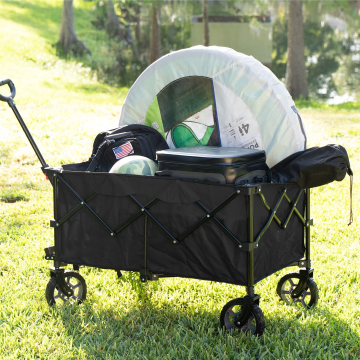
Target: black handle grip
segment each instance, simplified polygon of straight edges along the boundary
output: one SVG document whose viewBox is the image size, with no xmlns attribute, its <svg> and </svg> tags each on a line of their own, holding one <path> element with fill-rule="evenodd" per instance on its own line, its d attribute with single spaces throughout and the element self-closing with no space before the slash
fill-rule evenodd
<svg viewBox="0 0 360 360">
<path fill-rule="evenodd" d="M 8 102 L 10 101 L 15 97 L 16 93 L 15 85 L 13 83 L 10 79 L 3 79 L 5 80 L 0 80 L 0 87 L 7 84 L 9 86 L 11 94 L 9 95 L 11 96 L 5 96 L 0 94 L 0 101 Z"/>
</svg>

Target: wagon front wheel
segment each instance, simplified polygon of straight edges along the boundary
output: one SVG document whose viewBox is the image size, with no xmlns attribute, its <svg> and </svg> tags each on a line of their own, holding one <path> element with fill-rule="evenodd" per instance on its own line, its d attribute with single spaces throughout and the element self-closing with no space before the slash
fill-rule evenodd
<svg viewBox="0 0 360 360">
<path fill-rule="evenodd" d="M 301 277 L 300 273 L 291 273 L 282 277 L 278 283 L 276 292 L 279 296 L 281 300 L 288 304 L 293 303 L 299 303 L 306 308 L 310 308 L 316 305 L 319 297 L 318 288 L 316 283 L 313 278 L 308 278 L 306 287 L 302 294 L 298 298 L 292 297 L 292 291 L 296 288 L 300 281 Z"/>
<path fill-rule="evenodd" d="M 220 322 L 222 327 L 229 333 L 234 331 L 241 332 L 249 332 L 257 336 L 261 336 L 265 329 L 265 318 L 263 313 L 261 309 L 257 304 L 253 304 L 251 311 L 250 316 L 247 321 L 243 325 L 239 320 L 244 309 L 242 299 L 234 299 L 226 304 L 223 308 L 220 317 Z"/>
<path fill-rule="evenodd" d="M 62 304 L 71 301 L 79 303 L 83 302 L 86 298 L 87 288 L 85 280 L 80 274 L 74 271 L 64 271 L 64 276 L 66 284 L 72 289 L 74 293 L 73 296 L 67 297 L 61 290 L 57 283 L 56 277 L 52 277 L 48 283 L 46 289 L 46 294 L 45 292 L 47 302 L 51 306 L 55 304 Z"/>
</svg>

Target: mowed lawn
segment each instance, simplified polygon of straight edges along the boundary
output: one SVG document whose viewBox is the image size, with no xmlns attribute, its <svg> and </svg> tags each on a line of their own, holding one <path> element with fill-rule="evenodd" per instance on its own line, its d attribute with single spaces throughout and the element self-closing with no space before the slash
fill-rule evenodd
<svg viewBox="0 0 360 360">
<path fill-rule="evenodd" d="M 312 214 L 315 224 L 312 228 L 312 257 L 320 298 L 316 308 L 309 310 L 280 303 L 275 288 L 281 276 L 296 269 L 290 268 L 273 275 L 257 284 L 255 291 L 261 295 L 260 305 L 266 317 L 267 325 L 264 335 L 258 339 L 248 334 L 224 334 L 219 323 L 220 310 L 229 300 L 245 295 L 245 288 L 219 283 L 175 278 L 141 284 L 137 275 L 126 271 L 119 281 L 114 271 L 86 268 L 80 270 L 89 286 L 85 304 L 49 308 L 45 299 L 45 290 L 49 277 L 48 263 L 44 259 L 44 247 L 53 244 L 53 231 L 49 226 L 49 219 L 53 218 L 52 188 L 42 173 L 36 157 L 12 112 L 5 103 L 0 103 L 0 359 L 360 359 L 360 248 L 359 203 L 360 105 L 328 106 L 304 102 L 298 104 L 305 122 L 310 146 L 337 143 L 347 147 L 354 173 L 354 223 L 349 227 L 349 179 L 312 190 Z M 116 126 L 127 90 L 112 87 L 98 83 L 95 76 L 79 62 L 58 59 L 51 45 L 57 40 L 62 1 L 6 1 L 0 0 L 0 28 L 9 30 L 1 33 L 0 78 L 10 77 L 17 87 L 16 103 L 48 163 L 53 166 L 88 159 L 94 137 L 99 131 Z M 90 12 L 91 5 L 78 0 L 76 13 L 80 34 L 86 35 L 87 44 L 98 44 L 104 35 L 92 33 Z M 36 18 L 36 13 L 47 16 Z"/>
</svg>

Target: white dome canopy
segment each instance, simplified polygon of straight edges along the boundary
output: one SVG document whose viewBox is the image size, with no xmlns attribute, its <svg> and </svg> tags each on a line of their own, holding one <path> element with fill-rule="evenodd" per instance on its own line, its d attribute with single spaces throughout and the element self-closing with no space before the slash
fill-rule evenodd
<svg viewBox="0 0 360 360">
<path fill-rule="evenodd" d="M 150 123 L 146 121 L 149 108 L 156 98 L 168 85 L 180 79 L 190 77 L 200 77 L 210 79 L 212 86 L 213 105 L 218 129 L 219 145 L 231 147 L 246 147 L 262 149 L 266 151 L 268 167 L 271 167 L 293 153 L 306 148 L 306 134 L 300 117 L 290 95 L 281 81 L 266 67 L 252 57 L 237 52 L 228 48 L 213 46 L 209 47 L 198 46 L 174 52 L 162 57 L 146 69 L 133 84 L 125 100 L 121 113 L 119 125 L 136 123 L 152 125 L 165 135 L 164 126 L 157 121 Z M 162 118 L 158 110 L 156 116 Z"/>
</svg>

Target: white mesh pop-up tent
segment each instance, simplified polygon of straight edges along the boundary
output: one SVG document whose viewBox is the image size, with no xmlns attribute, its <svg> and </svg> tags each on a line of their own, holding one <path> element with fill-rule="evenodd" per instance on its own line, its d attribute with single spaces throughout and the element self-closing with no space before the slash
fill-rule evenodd
<svg viewBox="0 0 360 360">
<path fill-rule="evenodd" d="M 170 147 L 205 145 L 254 148 L 266 150 L 268 167 L 271 167 L 292 153 L 306 149 L 306 137 L 303 125 L 292 98 L 281 81 L 267 68 L 252 57 L 237 52 L 229 48 L 196 46 L 188 49 L 177 51 L 163 57 L 154 63 L 143 72 L 132 86 L 124 102 L 119 125 L 135 123 L 151 126 L 163 134 Z"/>
</svg>

